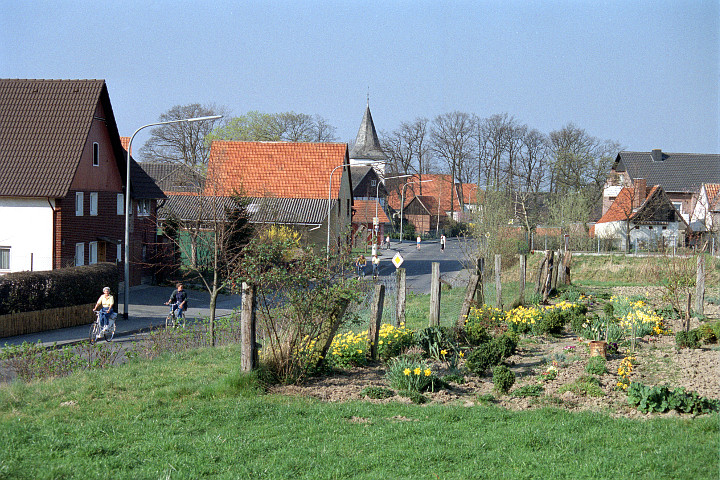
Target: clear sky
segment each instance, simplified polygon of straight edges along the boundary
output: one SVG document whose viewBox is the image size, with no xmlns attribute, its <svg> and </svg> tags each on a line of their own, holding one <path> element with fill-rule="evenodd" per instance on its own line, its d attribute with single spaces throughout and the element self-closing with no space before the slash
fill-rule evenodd
<svg viewBox="0 0 720 480">
<path fill-rule="evenodd" d="M 205 103 L 227 106 L 235 116 L 253 109 L 270 113 L 292 111 L 321 115 L 336 127 L 340 142 L 355 139 L 369 93 L 371 109 L 377 130 L 393 131 L 401 122 L 458 110 L 484 117 L 504 112 L 546 134 L 571 122 L 598 138 L 616 140 L 629 150 L 647 151 L 656 147 L 668 152 L 720 153 L 720 68 L 720 1 L 672 1 L 421 1 L 230 1 L 48 1 L 5 1 L 0 11 L 0 78 L 105 78 L 121 135 L 129 136 L 137 127 L 157 120 L 158 116 L 176 104 Z M 139 146 L 147 137 L 139 134 L 134 143 Z"/>
</svg>

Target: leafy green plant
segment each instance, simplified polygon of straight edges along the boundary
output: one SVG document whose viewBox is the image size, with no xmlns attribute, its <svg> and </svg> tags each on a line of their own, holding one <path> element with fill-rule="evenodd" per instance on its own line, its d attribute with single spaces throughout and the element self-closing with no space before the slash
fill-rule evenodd
<svg viewBox="0 0 720 480">
<path fill-rule="evenodd" d="M 465 383 L 465 378 L 463 375 L 455 373 L 451 373 L 446 375 L 442 377 L 442 381 L 446 383 L 451 382 L 459 384 L 461 384 Z"/>
<path fill-rule="evenodd" d="M 409 398 L 413 403 L 418 404 L 422 404 L 427 403 L 428 399 L 427 397 L 416 391 L 412 390 L 402 390 L 397 393 L 403 397 Z"/>
<path fill-rule="evenodd" d="M 693 349 L 700 348 L 700 342 L 702 335 L 699 329 L 693 329 L 688 331 L 681 331 L 677 332 L 675 337 L 676 345 L 677 349 L 688 348 Z"/>
<path fill-rule="evenodd" d="M 521 397 L 537 397 L 541 396 L 544 392 L 544 387 L 539 384 L 531 384 L 516 388 L 516 389 L 511 392 L 512 396 Z"/>
<path fill-rule="evenodd" d="M 503 365 L 499 365 L 493 368 L 493 378 L 494 390 L 500 393 L 504 394 L 508 393 L 511 388 L 515 382 L 515 375 L 507 366 Z"/>
<path fill-rule="evenodd" d="M 604 357 L 598 356 L 594 356 L 589 359 L 585 369 L 586 372 L 595 375 L 602 375 L 607 373 L 607 361 Z"/>
<path fill-rule="evenodd" d="M 664 385 L 659 385 L 651 387 L 642 384 L 638 382 L 632 382 L 627 390 L 628 396 L 628 402 L 642 412 L 646 413 L 651 412 L 657 412 L 662 413 L 673 410 L 683 413 L 703 414 L 718 411 L 720 410 L 720 401 L 703 397 L 694 392 L 689 392 L 682 388 L 671 389 Z"/>
<path fill-rule="evenodd" d="M 572 383 L 562 386 L 558 391 L 559 394 L 569 391 L 577 395 L 598 397 L 605 396 L 600 386 L 599 380 L 595 377 L 587 375 L 583 375 L 579 379 Z"/>
<path fill-rule="evenodd" d="M 699 330 L 702 342 L 709 344 L 718 343 L 718 330 L 720 330 L 720 320 L 712 323 L 705 323 L 701 325 L 698 329 Z"/>
<path fill-rule="evenodd" d="M 417 333 L 416 338 L 417 343 L 423 350 L 428 357 L 438 360 L 441 360 L 441 351 L 451 348 L 451 344 L 448 331 L 446 327 L 428 327 Z"/>
<path fill-rule="evenodd" d="M 365 396 L 372 399 L 382 399 L 389 398 L 395 395 L 395 392 L 389 388 L 377 386 L 365 386 L 361 391 L 361 395 Z"/>
<path fill-rule="evenodd" d="M 408 356 L 402 355 L 391 360 L 388 366 L 386 374 L 390 386 L 400 391 L 407 391 L 422 392 L 428 390 L 433 391 L 437 388 L 440 388 L 441 382 L 433 372 L 427 363 Z"/>
</svg>

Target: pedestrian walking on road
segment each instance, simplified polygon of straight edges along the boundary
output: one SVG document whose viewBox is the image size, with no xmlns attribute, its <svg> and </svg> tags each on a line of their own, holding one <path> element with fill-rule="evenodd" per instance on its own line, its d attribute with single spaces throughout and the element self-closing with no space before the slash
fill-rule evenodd
<svg viewBox="0 0 720 480">
<path fill-rule="evenodd" d="M 441 251 L 443 251 L 443 253 L 445 249 L 446 239 L 445 234 L 441 235 L 440 240 Z"/>
<path fill-rule="evenodd" d="M 377 255 L 373 255 L 372 260 L 372 265 L 373 279 L 377 279 L 378 278 L 379 270 L 378 272 L 379 266 L 379 258 Z"/>
<path fill-rule="evenodd" d="M 390 235 L 386 236 L 386 249 L 390 249 L 390 236 L 388 236 Z"/>
<path fill-rule="evenodd" d="M 416 241 L 417 245 L 417 250 L 421 249 L 420 248 L 421 238 L 418 234 Z"/>
</svg>

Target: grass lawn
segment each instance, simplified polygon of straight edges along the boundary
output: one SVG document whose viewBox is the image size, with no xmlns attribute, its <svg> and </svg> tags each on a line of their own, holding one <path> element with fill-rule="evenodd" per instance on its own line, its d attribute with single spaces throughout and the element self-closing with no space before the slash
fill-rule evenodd
<svg viewBox="0 0 720 480">
<path fill-rule="evenodd" d="M 48 479 L 53 478 L 173 479 L 210 478 L 391 479 L 482 478 L 515 479 L 582 478 L 635 479 L 718 478 L 718 415 L 695 418 L 655 418 L 642 421 L 612 418 L 603 414 L 577 413 L 548 409 L 515 413 L 491 406 L 426 406 L 361 402 L 330 404 L 307 399 L 258 394 L 254 377 L 237 375 L 240 354 L 238 346 L 193 351 L 149 362 L 138 362 L 103 371 L 82 372 L 65 378 L 28 384 L 14 383 L 0 388 L 0 478 Z"/>
</svg>

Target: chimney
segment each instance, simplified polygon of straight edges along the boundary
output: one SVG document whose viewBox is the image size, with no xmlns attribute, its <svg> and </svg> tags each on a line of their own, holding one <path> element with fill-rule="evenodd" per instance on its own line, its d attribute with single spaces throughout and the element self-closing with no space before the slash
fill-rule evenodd
<svg viewBox="0 0 720 480">
<path fill-rule="evenodd" d="M 663 161 L 663 157 L 662 150 L 660 149 L 653 149 L 651 153 L 652 159 L 654 162 L 658 162 Z"/>
<path fill-rule="evenodd" d="M 634 189 L 633 204 L 632 206 L 633 210 L 639 208 L 645 200 L 646 194 L 646 188 L 647 184 L 646 179 L 635 179 L 633 183 L 634 185 Z"/>
</svg>

